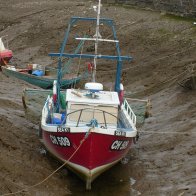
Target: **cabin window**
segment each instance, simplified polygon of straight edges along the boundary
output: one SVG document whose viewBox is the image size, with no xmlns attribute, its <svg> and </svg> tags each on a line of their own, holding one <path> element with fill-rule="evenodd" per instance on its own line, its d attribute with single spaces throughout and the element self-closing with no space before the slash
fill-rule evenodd
<svg viewBox="0 0 196 196">
<path fill-rule="evenodd" d="M 73 104 L 70 106 L 69 117 L 68 116 L 69 121 L 73 121 L 77 122 L 79 118 L 79 123 L 89 123 L 93 118 L 97 120 L 100 125 L 111 124 L 117 124 L 117 119 L 118 111 L 117 107 L 105 106 L 97 106 L 85 105 L 77 104 Z"/>
</svg>

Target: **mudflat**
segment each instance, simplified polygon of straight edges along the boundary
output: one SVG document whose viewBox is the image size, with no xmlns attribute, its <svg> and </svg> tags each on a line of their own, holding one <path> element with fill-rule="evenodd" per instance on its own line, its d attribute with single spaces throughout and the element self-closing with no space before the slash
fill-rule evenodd
<svg viewBox="0 0 196 196">
<path fill-rule="evenodd" d="M 26 119 L 22 103 L 22 92 L 24 88 L 33 86 L 21 80 L 4 76 L 0 71 L 0 194 L 13 193 L 25 189 L 20 195 L 107 195 L 149 195 L 194 195 L 196 191 L 196 175 L 195 171 L 196 153 L 195 137 L 196 133 L 196 91 L 186 90 L 177 83 L 189 74 L 189 68 L 196 65 L 196 28 L 191 20 L 168 16 L 163 13 L 117 6 L 103 5 L 101 17 L 113 18 L 116 23 L 117 35 L 119 39 L 122 55 L 130 54 L 134 59 L 132 63 L 123 64 L 122 79 L 126 91 L 125 96 L 151 100 L 151 116 L 147 118 L 145 123 L 140 129 L 140 138 L 138 142 L 129 153 L 129 161 L 126 165 L 118 164 L 94 181 L 91 192 L 86 192 L 84 183 L 76 176 L 64 168 L 59 171 L 46 181 L 37 186 L 32 186 L 40 182 L 58 168 L 61 164 L 47 154 L 37 136 L 39 122 L 32 119 Z M 45 0 L 34 1 L 26 0 L 1 0 L 0 7 L 0 36 L 8 35 L 9 48 L 14 52 L 13 64 L 24 67 L 29 63 L 36 63 L 46 65 L 54 65 L 54 61 L 48 57 L 48 52 L 58 52 L 65 31 L 71 16 L 95 17 L 92 6 L 96 3 L 91 1 Z M 115 65 L 108 63 L 103 65 L 99 64 L 97 70 L 97 80 L 102 83 L 109 89 L 114 85 Z M 94 31 L 94 29 L 84 25 L 82 31 L 87 32 Z M 103 35 L 110 37 L 105 29 Z M 88 69 L 84 62 L 82 70 Z M 73 43 L 70 42 L 70 50 Z M 109 48 L 104 48 L 104 52 Z"/>
</svg>

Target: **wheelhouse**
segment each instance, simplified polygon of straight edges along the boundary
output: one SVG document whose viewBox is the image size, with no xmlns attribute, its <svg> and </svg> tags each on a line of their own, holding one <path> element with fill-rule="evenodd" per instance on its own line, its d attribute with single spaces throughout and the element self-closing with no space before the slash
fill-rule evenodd
<svg viewBox="0 0 196 196">
<path fill-rule="evenodd" d="M 94 123 L 95 128 L 96 127 L 105 128 L 117 128 L 117 123 L 119 102 L 118 95 L 116 92 L 100 91 L 96 93 L 94 98 L 93 99 L 87 90 L 85 90 L 76 92 L 76 91 L 72 89 L 68 89 L 67 92 L 66 99 L 67 103 L 66 118 L 66 126 L 76 126 L 76 127 L 92 125 Z"/>
</svg>

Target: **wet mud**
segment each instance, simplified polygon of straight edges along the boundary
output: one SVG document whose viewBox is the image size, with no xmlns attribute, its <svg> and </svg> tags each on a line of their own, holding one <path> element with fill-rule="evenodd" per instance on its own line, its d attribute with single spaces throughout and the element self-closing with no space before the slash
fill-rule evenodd
<svg viewBox="0 0 196 196">
<path fill-rule="evenodd" d="M 15 78 L 7 77 L 0 72 L 0 195 L 16 192 L 22 190 L 18 195 L 60 195 L 87 195 L 91 196 L 100 195 L 169 195 L 173 196 L 192 195 L 196 193 L 195 155 L 196 151 L 195 141 L 196 131 L 196 92 L 185 89 L 178 85 L 178 81 L 182 80 L 189 73 L 186 68 L 196 63 L 196 28 L 191 21 L 172 18 L 158 12 L 105 5 L 102 10 L 102 17 L 113 18 L 116 23 L 117 35 L 120 41 L 122 55 L 131 54 L 134 58 L 132 63 L 123 64 L 122 81 L 126 89 L 125 96 L 151 100 L 152 107 L 150 111 L 150 115 L 143 126 L 139 128 L 140 136 L 138 143 L 134 145 L 124 161 L 118 164 L 97 178 L 92 185 L 92 191 L 85 191 L 85 184 L 74 174 L 65 168 L 61 169 L 46 181 L 36 186 L 32 186 L 40 182 L 58 168 L 61 164 L 48 154 L 41 143 L 38 136 L 39 123 L 33 119 L 26 118 L 22 102 L 23 88 L 35 88 L 34 86 Z M 0 0 L 0 36 L 8 35 L 9 48 L 13 50 L 14 55 L 13 64 L 24 67 L 29 63 L 36 63 L 46 65 L 53 65 L 55 61 L 46 55 L 50 52 L 58 52 L 70 16 L 95 16 L 92 7 L 95 3 L 91 1 L 43 0 L 36 1 L 24 0 Z M 115 66 L 108 62 L 103 65 L 98 65 L 97 74 L 97 80 L 105 85 L 109 89 L 114 85 L 115 71 Z M 86 64 L 82 63 L 83 69 L 87 69 Z M 90 27 L 84 26 L 83 32 Z M 106 29 L 103 34 L 109 36 Z"/>
</svg>

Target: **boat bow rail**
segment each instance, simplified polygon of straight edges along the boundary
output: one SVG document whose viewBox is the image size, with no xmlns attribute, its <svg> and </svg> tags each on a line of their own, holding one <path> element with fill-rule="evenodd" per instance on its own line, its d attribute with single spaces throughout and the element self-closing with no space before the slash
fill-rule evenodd
<svg viewBox="0 0 196 196">
<path fill-rule="evenodd" d="M 99 118 L 98 120 L 96 118 L 88 119 L 88 121 L 85 121 L 81 120 L 82 116 L 82 113 L 89 110 L 92 112 L 92 108 L 87 108 L 78 110 L 68 113 L 63 121 L 59 124 L 54 123 L 47 121 L 47 120 L 49 116 L 47 115 L 53 115 L 54 114 L 50 114 L 50 103 L 49 98 L 46 102 L 45 106 L 42 113 L 42 121 L 43 119 L 42 126 L 42 127 L 45 131 L 47 128 L 47 132 L 59 132 L 56 130 L 66 129 L 64 130 L 69 130 L 70 133 L 86 133 L 90 130 L 89 129 L 93 128 L 91 131 L 96 133 L 108 135 L 116 135 L 117 133 L 121 136 L 131 137 L 135 137 L 137 133 L 137 130 L 129 126 L 125 127 L 125 126 L 121 127 L 121 123 L 117 116 L 111 113 L 98 109 L 93 109 L 94 113 L 98 112 L 99 117 L 100 117 L 101 112 L 103 116 L 101 117 L 102 121 L 101 122 Z M 73 114 L 76 114 L 77 118 L 75 122 L 69 119 L 69 116 Z M 111 117 L 113 118 L 113 122 L 111 122 Z"/>
</svg>

